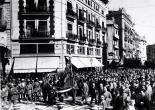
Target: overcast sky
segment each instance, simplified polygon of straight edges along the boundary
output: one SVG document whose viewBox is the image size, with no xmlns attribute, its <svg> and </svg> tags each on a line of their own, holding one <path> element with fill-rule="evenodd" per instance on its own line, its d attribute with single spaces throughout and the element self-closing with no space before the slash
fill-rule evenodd
<svg viewBox="0 0 155 110">
<path fill-rule="evenodd" d="M 110 0 L 109 5 L 109 9 L 117 9 L 123 7 L 125 8 L 127 13 L 130 15 L 131 15 L 132 19 L 135 24 L 135 29 L 141 36 L 145 36 L 148 44 L 154 44 L 155 42 L 155 10 L 154 12 L 155 8 L 155 0 Z"/>
</svg>

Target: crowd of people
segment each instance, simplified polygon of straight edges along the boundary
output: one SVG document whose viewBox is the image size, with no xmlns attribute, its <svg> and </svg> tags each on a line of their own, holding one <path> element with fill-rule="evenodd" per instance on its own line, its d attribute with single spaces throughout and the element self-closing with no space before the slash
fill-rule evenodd
<svg viewBox="0 0 155 110">
<path fill-rule="evenodd" d="M 155 70 L 149 69 L 130 69 L 126 68 L 124 69 L 110 69 L 103 71 L 95 71 L 95 70 L 87 72 L 83 71 L 82 73 L 81 71 L 73 72 L 70 79 L 75 79 L 72 80 L 71 91 L 68 92 L 68 95 L 71 95 L 74 103 L 76 102 L 76 97 L 79 96 L 81 97 L 81 104 L 86 104 L 90 105 L 97 104 L 102 106 L 104 110 L 111 106 L 115 110 L 151 110 L 152 105 L 155 100 Z M 10 103 L 15 104 L 16 102 L 20 102 L 24 100 L 32 102 L 35 101 L 42 101 L 47 104 L 55 104 L 57 97 L 59 97 L 59 101 L 63 101 L 62 93 L 58 93 L 57 90 L 65 89 L 70 86 L 66 86 L 65 84 L 71 84 L 67 82 L 70 80 L 65 77 L 69 76 L 68 73 L 60 73 L 62 74 L 46 75 L 40 78 L 38 77 L 27 77 L 23 78 L 19 77 L 14 77 L 7 80 L 3 80 L 1 84 L 1 96 L 3 104 L 7 104 Z M 87 100 L 91 97 L 90 101 Z"/>
</svg>

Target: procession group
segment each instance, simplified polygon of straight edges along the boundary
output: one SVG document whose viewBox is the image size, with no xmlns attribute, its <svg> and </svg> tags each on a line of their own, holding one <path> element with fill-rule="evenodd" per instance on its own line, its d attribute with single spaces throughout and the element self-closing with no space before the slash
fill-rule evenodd
<svg viewBox="0 0 155 110">
<path fill-rule="evenodd" d="M 79 71 L 73 72 L 73 77 L 71 78 L 68 77 L 68 73 L 64 73 L 51 75 L 48 74 L 43 77 L 13 77 L 9 79 L 1 81 L 1 91 L 2 105 L 9 104 L 14 104 L 19 103 L 22 101 L 36 102 L 40 101 L 46 104 L 54 105 L 58 100 L 62 102 L 65 97 L 70 96 L 72 97 L 72 103 L 77 104 L 76 97 L 81 97 L 80 105 L 86 104 L 90 106 L 97 104 L 102 106 L 104 110 L 111 106 L 113 110 L 151 110 L 152 106 L 155 101 L 155 70 L 151 69 L 138 69 L 122 68 L 120 69 L 108 69 L 104 71 L 94 71 L 96 70 L 90 71 Z M 71 81 L 72 85 L 70 91 L 62 93 L 58 93 L 57 90 L 65 89 L 69 83 L 69 79 L 75 79 Z M 89 97 L 91 100 L 89 101 Z"/>
</svg>

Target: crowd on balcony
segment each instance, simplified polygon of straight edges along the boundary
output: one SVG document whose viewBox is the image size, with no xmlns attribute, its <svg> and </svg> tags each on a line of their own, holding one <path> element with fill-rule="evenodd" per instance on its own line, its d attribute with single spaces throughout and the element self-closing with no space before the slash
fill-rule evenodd
<svg viewBox="0 0 155 110">
<path fill-rule="evenodd" d="M 102 106 L 104 110 L 109 107 L 113 107 L 113 110 L 151 110 L 151 106 L 152 104 L 155 100 L 155 71 L 153 70 L 131 69 L 116 69 L 118 70 L 113 70 L 99 71 L 79 72 L 74 72 L 72 78 L 74 75 L 74 79 L 72 84 L 69 81 L 69 76 L 67 72 L 66 73 L 62 73 L 58 75 L 56 73 L 53 77 L 53 75 L 46 75 L 46 77 L 39 78 L 35 77 L 34 79 L 32 78 L 10 78 L 12 79 L 6 81 L 2 81 L 1 89 L 2 97 L 2 104 L 15 103 L 22 100 L 31 101 L 42 101 L 45 103 L 51 104 L 55 104 L 56 102 L 57 97 L 58 95 L 60 101 L 63 101 L 63 98 L 61 94 L 57 94 L 57 89 L 64 89 L 64 87 L 66 87 L 71 84 L 72 86 L 72 90 L 69 93 L 72 97 L 75 104 L 77 95 L 81 97 L 81 104 L 87 104 L 89 105 L 98 104 Z M 89 97 L 91 97 L 91 101 L 88 101 Z"/>
</svg>

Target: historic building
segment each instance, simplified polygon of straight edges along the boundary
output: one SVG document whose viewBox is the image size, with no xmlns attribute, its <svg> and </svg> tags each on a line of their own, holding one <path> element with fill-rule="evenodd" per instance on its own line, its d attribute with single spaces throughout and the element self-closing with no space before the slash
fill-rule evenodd
<svg viewBox="0 0 155 110">
<path fill-rule="evenodd" d="M 140 56 L 142 64 L 144 65 L 144 64 L 147 59 L 147 54 L 146 50 L 147 42 L 145 36 L 141 36 L 140 39 Z"/>
<path fill-rule="evenodd" d="M 110 64 L 114 61 L 115 62 L 119 62 L 119 39 L 118 30 L 118 26 L 115 22 L 115 19 L 113 18 L 107 18 L 107 39 L 106 37 L 108 46 L 107 49 L 107 60 L 109 63 Z"/>
<path fill-rule="evenodd" d="M 112 18 L 112 17 L 114 18 L 116 23 L 118 26 L 119 43 L 119 52 L 120 62 L 122 63 L 124 62 L 124 58 L 127 59 L 135 58 L 136 57 L 135 55 L 137 51 L 136 48 L 137 45 L 139 45 L 139 41 L 134 39 L 138 39 L 136 33 L 134 29 L 134 24 L 132 20 L 130 15 L 127 14 L 124 8 L 120 8 L 119 10 L 113 11 L 109 11 L 108 16 L 107 14 L 107 18 Z"/>
<path fill-rule="evenodd" d="M 51 0 L 16 0 L 12 2 L 12 37 L 11 35 L 12 43 L 12 49 L 13 67 L 14 73 L 27 73 L 51 72 L 56 70 L 60 71 L 65 69 L 70 60 L 76 69 L 82 68 L 102 67 L 102 54 L 103 42 L 105 45 L 106 41 L 105 33 L 106 31 L 106 5 L 108 2 L 108 0 L 59 0 L 55 1 Z"/>
<path fill-rule="evenodd" d="M 153 45 L 147 45 L 146 52 L 147 50 L 147 61 L 152 62 L 154 62 L 155 64 L 155 44 L 151 44 Z"/>
<path fill-rule="evenodd" d="M 11 16 L 10 13 L 10 0 L 1 0 L 0 3 L 0 72 L 3 78 L 4 76 L 5 78 L 7 71 L 6 66 L 9 65 L 10 51 L 11 47 L 10 46 L 10 36 L 11 32 L 10 21 Z"/>
</svg>

